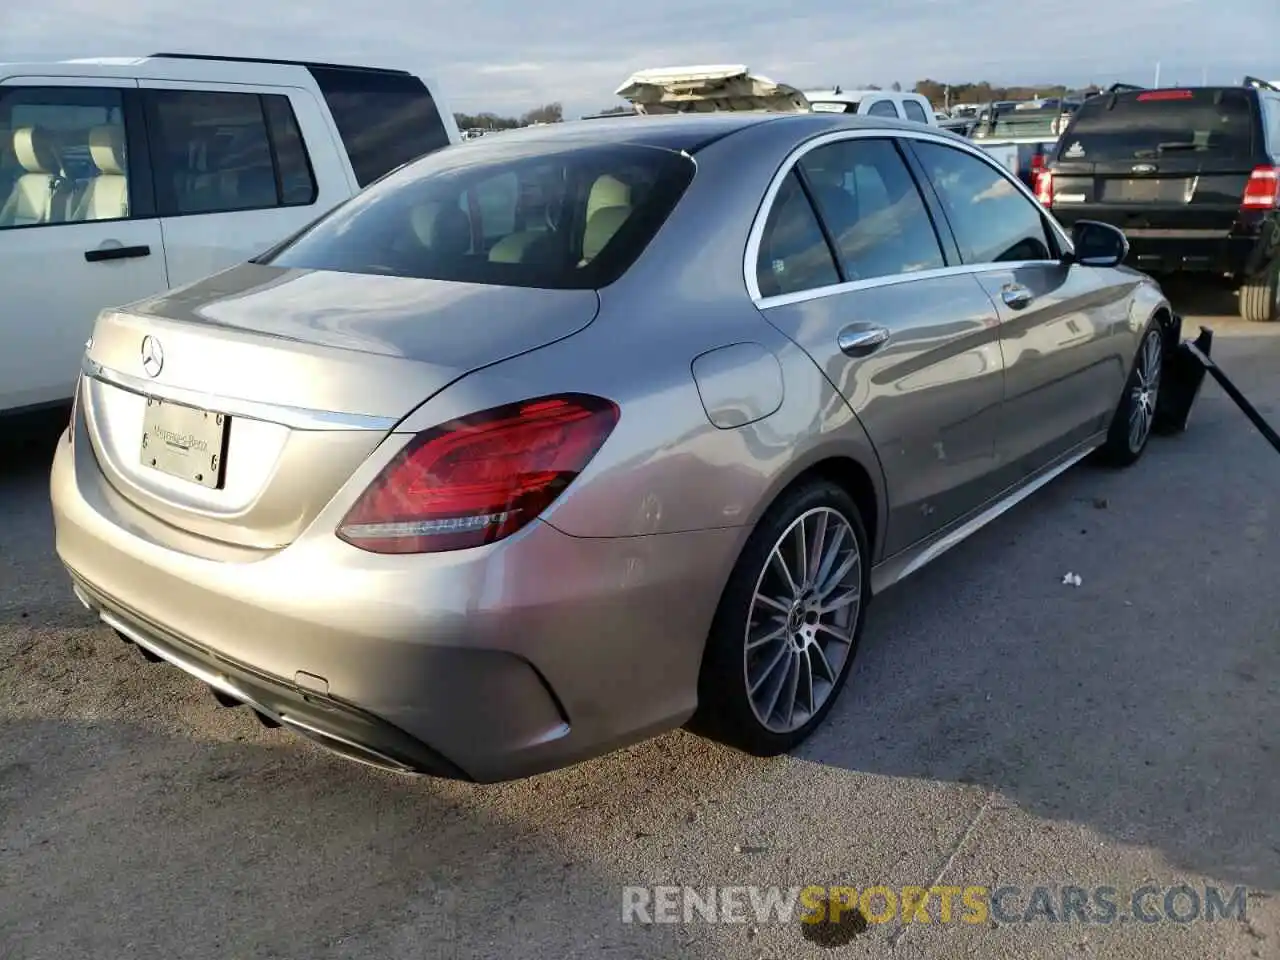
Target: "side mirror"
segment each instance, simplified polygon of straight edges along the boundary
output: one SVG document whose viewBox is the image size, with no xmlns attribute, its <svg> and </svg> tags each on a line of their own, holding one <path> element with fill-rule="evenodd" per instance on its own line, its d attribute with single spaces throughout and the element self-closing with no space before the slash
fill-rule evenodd
<svg viewBox="0 0 1280 960">
<path fill-rule="evenodd" d="M 1074 223 L 1072 230 L 1072 240 L 1074 251 L 1071 261 L 1085 266 L 1096 267 L 1114 267 L 1123 263 L 1129 252 L 1129 243 L 1123 231 L 1109 224 L 1095 221 L 1081 220 Z"/>
</svg>

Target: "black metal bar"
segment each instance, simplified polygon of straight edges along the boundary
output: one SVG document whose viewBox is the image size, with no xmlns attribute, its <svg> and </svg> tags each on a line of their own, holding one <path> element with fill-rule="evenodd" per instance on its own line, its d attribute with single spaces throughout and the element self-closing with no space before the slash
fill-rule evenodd
<svg viewBox="0 0 1280 960">
<path fill-rule="evenodd" d="M 1187 342 L 1182 345 L 1204 368 L 1215 380 L 1275 449 L 1280 453 L 1280 435 L 1275 431 L 1221 370 L 1218 366 L 1193 343 Z"/>
</svg>

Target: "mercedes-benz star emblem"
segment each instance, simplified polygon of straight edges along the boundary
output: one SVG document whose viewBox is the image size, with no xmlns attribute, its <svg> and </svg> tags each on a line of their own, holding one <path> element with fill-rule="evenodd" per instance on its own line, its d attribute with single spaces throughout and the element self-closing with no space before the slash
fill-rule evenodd
<svg viewBox="0 0 1280 960">
<path fill-rule="evenodd" d="M 164 354 L 163 349 L 159 341 L 150 334 L 143 338 L 141 346 L 141 353 L 143 369 L 147 375 L 153 378 L 158 376 L 163 368 L 164 360 Z"/>
</svg>

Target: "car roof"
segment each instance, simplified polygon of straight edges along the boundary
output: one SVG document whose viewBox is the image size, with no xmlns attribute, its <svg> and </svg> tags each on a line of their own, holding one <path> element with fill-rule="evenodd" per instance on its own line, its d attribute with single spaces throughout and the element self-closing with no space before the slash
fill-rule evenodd
<svg viewBox="0 0 1280 960">
<path fill-rule="evenodd" d="M 409 71 L 396 68 L 245 57 L 180 53 L 158 53 L 145 56 L 94 57 L 45 62 L 0 62 L 0 79 L 13 76 L 66 76 L 158 80 L 197 80 L 203 82 L 239 82 L 277 84 L 293 82 L 301 69 L 324 68 L 375 74 L 409 76 Z M 419 74 L 418 78 L 434 89 L 430 78 Z"/>
<path fill-rule="evenodd" d="M 797 142 L 813 135 L 841 129 L 863 129 L 918 132 L 923 128 L 920 122 L 849 114 L 761 112 L 723 112 L 636 115 L 568 121 L 506 131 L 468 143 L 467 150 L 502 149 L 501 144 L 516 140 L 530 144 L 545 141 L 548 151 L 575 145 L 626 143 L 693 153 L 740 130 L 767 124 L 781 137 L 794 138 Z M 928 132 L 944 136 L 954 136 L 931 126 Z"/>
</svg>

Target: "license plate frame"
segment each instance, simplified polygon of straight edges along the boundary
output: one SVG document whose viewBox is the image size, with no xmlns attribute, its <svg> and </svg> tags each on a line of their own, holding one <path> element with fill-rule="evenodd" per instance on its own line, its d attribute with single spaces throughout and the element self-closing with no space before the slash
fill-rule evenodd
<svg viewBox="0 0 1280 960">
<path fill-rule="evenodd" d="M 139 449 L 141 465 L 169 476 L 215 490 L 224 488 L 231 417 L 224 414 L 149 396 L 144 409 L 143 432 Z"/>
<path fill-rule="evenodd" d="M 1187 197 L 1189 178 L 1181 177 L 1163 177 L 1161 178 L 1128 178 L 1109 181 L 1104 190 L 1105 198 L 1114 201 L 1142 203 L 1187 203 Z"/>
</svg>

